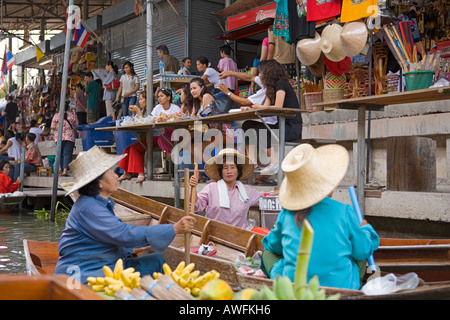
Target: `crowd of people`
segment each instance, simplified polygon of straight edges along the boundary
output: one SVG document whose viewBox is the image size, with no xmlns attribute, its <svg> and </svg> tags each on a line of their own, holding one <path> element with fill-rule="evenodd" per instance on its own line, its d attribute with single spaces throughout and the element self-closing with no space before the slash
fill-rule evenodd
<svg viewBox="0 0 450 320">
<path fill-rule="evenodd" d="M 118 78 L 118 67 L 112 60 L 106 63 L 106 77 L 101 81 L 94 80 L 94 74 L 87 72 L 84 83 L 76 84 L 74 111 L 67 102 L 63 120 L 61 167 L 61 175 L 73 175 L 74 184 L 69 193 L 78 191 L 80 196 L 73 206 L 60 240 L 60 256 L 55 273 L 66 273 L 68 266 L 75 264 L 80 267 L 83 283 L 88 275 L 100 275 L 104 264 L 112 266 L 118 258 L 123 258 L 125 267 L 133 267 L 144 275 L 162 271 L 164 256 L 160 253 L 173 241 L 175 235 L 193 231 L 195 216 L 189 215 L 173 225 L 137 227 L 125 224 L 113 214 L 114 201 L 108 201 L 122 181 L 131 179 L 137 174 L 136 183 L 142 183 L 145 179 L 144 159 L 147 142 L 143 134 L 120 155 L 108 155 L 96 146 L 80 154 L 72 161 L 77 125 L 96 122 L 100 116 L 99 109 L 100 101 L 105 100 L 106 114 L 116 119 L 121 116 L 144 117 L 151 115 L 159 121 L 168 121 L 173 115 L 195 117 L 207 113 L 212 103 L 222 99 L 234 101 L 241 110 L 269 107 L 278 108 L 300 108 L 299 101 L 289 81 L 292 65 L 274 57 L 276 43 L 269 37 L 263 41 L 264 50 L 255 62 L 256 72 L 251 74 L 239 72 L 236 64 L 230 56 L 232 50 L 227 45 L 219 49 L 221 59 L 217 66 L 212 66 L 206 56 L 195 59 L 196 71 L 191 70 L 193 60 L 186 57 L 180 62 L 170 54 L 166 45 L 157 46 L 157 53 L 164 65 L 164 72 L 196 76 L 176 92 L 166 88 L 157 88 L 153 97 L 147 97 L 147 92 L 140 87 L 140 81 L 132 62 L 126 61 L 122 66 L 123 74 Z M 268 177 L 283 169 L 285 177 L 277 193 L 283 209 L 280 213 L 273 229 L 268 230 L 263 242 L 262 268 L 266 276 L 273 279 L 279 274 L 293 278 L 302 224 L 306 218 L 313 225 L 315 237 L 308 277 L 319 275 L 321 285 L 352 289 L 360 288 L 360 261 L 367 259 L 379 246 L 379 238 L 372 226 L 365 221 L 360 224 L 352 207 L 331 199 L 332 193 L 344 176 L 348 167 L 349 157 L 345 148 L 336 145 L 317 148 L 304 144 L 293 149 L 279 165 L 269 137 L 261 140 L 258 131 L 267 129 L 261 121 L 246 120 L 242 124 L 242 131 L 256 131 L 257 144 L 245 140 L 245 154 L 233 149 L 223 149 L 204 164 L 205 175 L 212 181 L 195 195 L 191 204 L 196 213 L 205 212 L 206 217 L 240 228 L 247 228 L 249 208 L 256 205 L 264 194 L 245 182 L 258 168 L 262 177 Z M 0 150 L 0 192 L 14 192 L 20 184 L 20 146 L 26 146 L 25 172 L 32 172 L 43 163 L 36 143 L 45 132 L 32 122 L 26 134 L 17 130 L 15 108 L 9 104 L 3 114 L 8 130 L 0 133 L 0 138 L 4 143 Z M 285 141 L 302 139 L 302 118 L 300 113 L 286 120 Z M 153 137 L 153 144 L 163 150 L 169 160 L 173 148 L 172 129 L 168 129 Z M 53 115 L 46 113 L 44 122 L 53 132 L 54 140 L 58 138 L 59 112 Z M 239 79 L 254 83 L 256 88 L 248 97 L 240 97 L 237 84 Z M 153 246 L 156 253 L 138 258 L 131 257 L 133 247 Z M 251 152 L 251 148 L 263 148 L 269 157 L 269 163 L 264 163 Z M 269 117 L 264 119 L 270 128 L 278 129 L 277 117 Z M 147 99 L 156 99 L 157 103 L 151 111 L 147 109 Z M 231 126 L 224 126 L 223 141 L 227 142 L 229 129 L 236 129 Z M 193 175 L 189 182 L 191 187 L 197 187 L 199 176 Z M 113 170 L 116 165 L 125 172 L 119 177 Z M 202 131 L 218 127 L 211 124 L 203 124 Z M 191 149 L 191 158 L 199 151 Z M 174 100 L 175 94 L 179 95 L 178 104 Z M 257 176 L 256 183 L 265 181 Z"/>
</svg>

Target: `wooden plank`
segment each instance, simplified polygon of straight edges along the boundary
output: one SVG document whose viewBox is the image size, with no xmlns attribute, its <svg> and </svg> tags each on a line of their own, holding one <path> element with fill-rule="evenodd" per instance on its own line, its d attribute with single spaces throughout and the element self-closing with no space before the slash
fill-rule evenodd
<svg viewBox="0 0 450 320">
<path fill-rule="evenodd" d="M 391 137 L 387 139 L 387 190 L 398 191 L 415 191 L 432 192 L 436 191 L 436 142 L 430 138 L 418 137 Z"/>
<path fill-rule="evenodd" d="M 368 111 L 371 108 L 375 108 L 390 105 L 416 103 L 420 102 L 446 100 L 450 98 L 450 85 L 445 87 L 417 90 L 406 92 L 361 97 L 349 99 L 344 99 L 336 101 L 314 103 L 313 106 L 324 107 L 332 107 L 336 105 L 340 108 L 345 109 L 355 109 L 359 105 L 366 105 Z"/>
</svg>

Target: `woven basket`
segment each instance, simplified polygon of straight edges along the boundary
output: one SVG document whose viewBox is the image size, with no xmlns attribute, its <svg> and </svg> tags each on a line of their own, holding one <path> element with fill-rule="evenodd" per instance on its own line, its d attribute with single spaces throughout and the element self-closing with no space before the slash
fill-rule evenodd
<svg viewBox="0 0 450 320">
<path fill-rule="evenodd" d="M 305 101 L 306 109 L 308 112 L 312 112 L 323 111 L 323 107 L 316 107 L 311 104 L 315 103 L 322 102 L 322 91 L 320 92 L 313 92 L 305 93 L 303 94 Z"/>
<path fill-rule="evenodd" d="M 323 101 L 326 102 L 331 102 L 344 99 L 344 88 L 325 88 L 323 91 Z M 325 107 L 324 109 L 325 111 L 334 110 L 338 107 L 336 106 L 332 107 Z"/>
</svg>

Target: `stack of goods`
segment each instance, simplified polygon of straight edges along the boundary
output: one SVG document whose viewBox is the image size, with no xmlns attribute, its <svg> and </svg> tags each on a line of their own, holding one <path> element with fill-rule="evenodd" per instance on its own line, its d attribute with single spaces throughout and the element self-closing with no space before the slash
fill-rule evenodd
<svg viewBox="0 0 450 320">
<path fill-rule="evenodd" d="M 323 107 L 316 107 L 312 104 L 322 102 L 322 87 L 321 82 L 318 84 L 309 81 L 305 81 L 303 85 L 302 100 L 302 106 L 305 106 L 305 109 L 309 112 L 323 111 Z"/>
<path fill-rule="evenodd" d="M 383 29 L 384 35 L 386 42 L 402 70 L 405 78 L 405 82 L 407 91 L 429 88 L 432 85 L 435 72 L 439 66 L 435 53 L 428 53 L 422 57 L 421 62 L 418 57 L 416 45 L 413 40 L 411 33 L 411 29 L 408 21 L 400 21 L 396 25 L 384 26 Z"/>
<path fill-rule="evenodd" d="M 344 98 L 344 88 L 346 81 L 346 75 L 344 74 L 337 76 L 329 72 L 325 76 L 324 86 L 323 93 L 323 101 L 326 102 L 340 100 Z M 323 110 L 327 111 L 336 109 L 336 107 L 327 107 Z"/>
<path fill-rule="evenodd" d="M 131 292 L 135 288 L 139 287 L 141 281 L 140 272 L 135 272 L 134 268 L 123 269 L 123 261 L 124 260 L 120 259 L 116 262 L 114 270 L 111 270 L 107 265 L 103 266 L 105 277 L 87 277 L 88 285 L 93 291 L 97 292 L 101 292 L 109 296 L 114 296 L 117 291 L 123 290 L 127 292 Z"/>
<path fill-rule="evenodd" d="M 135 287 L 131 290 L 124 288 L 115 293 L 116 299 L 129 300 L 192 300 L 198 298 L 202 299 L 203 297 L 216 298 L 225 295 L 229 296 L 229 285 L 224 281 L 220 279 L 220 274 L 215 270 L 208 271 L 201 276 L 199 270 L 192 271 L 196 264 L 192 263 L 185 265 L 185 261 L 181 261 L 176 268 L 172 271 L 169 265 L 165 263 L 163 266 L 164 274 L 155 272 L 152 277 L 148 275 L 143 277 L 139 283 L 139 287 Z"/>
</svg>

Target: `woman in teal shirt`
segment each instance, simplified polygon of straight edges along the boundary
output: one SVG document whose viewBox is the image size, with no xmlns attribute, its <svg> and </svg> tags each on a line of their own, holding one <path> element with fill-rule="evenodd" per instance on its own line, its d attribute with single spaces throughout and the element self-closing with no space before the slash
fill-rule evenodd
<svg viewBox="0 0 450 320">
<path fill-rule="evenodd" d="M 288 276 L 293 282 L 301 234 L 302 221 L 306 218 L 314 228 L 314 236 L 308 271 L 308 281 L 316 274 L 322 286 L 352 289 L 360 289 L 360 273 L 357 262 L 366 260 L 379 247 L 379 238 L 373 227 L 364 221 L 360 226 L 357 216 L 352 207 L 334 200 L 328 197 L 338 185 L 344 176 L 348 166 L 348 154 L 344 147 L 337 145 L 324 146 L 316 149 L 307 144 L 302 144 L 291 151 L 283 162 L 282 168 L 286 176 L 280 188 L 279 199 L 283 209 L 278 216 L 275 226 L 263 240 L 263 244 L 266 250 L 279 258 L 275 263 L 271 264 L 266 251 L 263 255 L 263 264 L 268 274 L 273 279 L 277 275 Z"/>
</svg>

